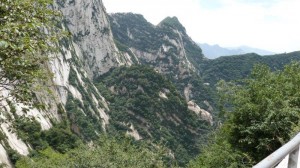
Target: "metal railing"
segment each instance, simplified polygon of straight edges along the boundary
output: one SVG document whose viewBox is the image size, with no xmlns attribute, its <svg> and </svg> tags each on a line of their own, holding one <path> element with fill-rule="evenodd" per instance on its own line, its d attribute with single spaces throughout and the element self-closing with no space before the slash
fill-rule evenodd
<svg viewBox="0 0 300 168">
<path fill-rule="evenodd" d="M 253 167 L 254 168 L 275 168 L 273 167 L 280 168 L 300 168 L 300 157 L 299 153 L 300 141 L 300 134 L 299 132 L 296 136 L 280 148 L 271 154 L 263 160 Z"/>
</svg>

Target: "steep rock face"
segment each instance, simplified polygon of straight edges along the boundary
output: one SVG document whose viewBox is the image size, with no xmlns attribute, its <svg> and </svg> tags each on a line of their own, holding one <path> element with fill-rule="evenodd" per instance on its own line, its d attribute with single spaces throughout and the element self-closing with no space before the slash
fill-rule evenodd
<svg viewBox="0 0 300 168">
<path fill-rule="evenodd" d="M 45 103 L 45 109 L 28 108 L 27 111 L 22 110 L 23 105 L 11 100 L 9 102 L 1 100 L 0 112 L 0 163 L 4 163 L 8 167 L 12 167 L 11 158 L 14 154 L 27 155 L 31 149 L 34 149 L 26 134 L 16 127 L 18 119 L 25 118 L 29 125 L 33 122 L 37 122 L 41 127 L 41 131 L 47 130 L 53 127 L 57 123 L 66 120 L 70 120 L 71 129 L 81 137 L 88 140 L 96 138 L 98 133 L 105 131 L 110 118 L 107 113 L 109 111 L 107 102 L 100 94 L 92 81 L 93 77 L 101 74 L 107 72 L 110 68 L 122 65 L 128 65 L 132 64 L 130 56 L 120 54 L 114 43 L 109 23 L 101 0 L 56 0 L 53 8 L 61 10 L 64 17 L 63 28 L 71 33 L 71 37 L 61 40 L 59 44 L 59 52 L 48 56 L 52 58 L 45 68 L 48 68 L 53 74 L 53 80 L 49 82 L 50 88 L 52 95 L 48 97 L 41 94 L 36 94 L 39 101 Z M 82 126 L 88 122 L 92 123 L 95 122 L 94 126 Z M 8 94 L 3 91 L 0 94 Z"/>
<path fill-rule="evenodd" d="M 66 119 L 70 120 L 72 130 L 84 139 L 89 139 L 92 137 L 97 137 L 96 134 L 106 130 L 106 126 L 109 122 L 109 117 L 106 113 L 109 111 L 108 106 L 106 100 L 102 97 L 100 93 L 94 85 L 92 81 L 91 76 L 88 75 L 89 71 L 85 66 L 85 60 L 81 56 L 82 51 L 78 46 L 73 40 L 74 38 L 65 39 L 60 42 L 60 53 L 54 57 L 56 58 L 50 62 L 50 66 L 51 70 L 54 74 L 53 81 L 56 89 L 55 92 L 57 94 L 58 100 L 57 101 L 63 106 L 66 113 L 67 118 Z M 83 123 L 81 121 L 87 122 L 88 123 L 94 121 L 94 126 L 90 126 L 83 127 Z M 87 135 L 86 133 L 88 129 L 93 131 Z M 96 48 L 97 45 L 93 46 L 90 46 Z M 96 74 L 92 75 L 96 77 Z"/>
<path fill-rule="evenodd" d="M 41 130 L 48 130 L 53 126 L 53 122 L 61 121 L 60 115 L 58 114 L 58 110 L 60 102 L 60 98 L 55 96 L 57 94 L 56 87 L 52 86 L 47 89 L 52 91 L 53 95 L 42 91 L 36 92 L 37 98 L 39 102 L 43 102 L 45 109 L 40 109 L 34 108 L 17 102 L 13 97 L 7 97 L 10 91 L 1 89 L 0 95 L 8 98 L 0 100 L 0 151 L 0 163 L 4 163 L 6 167 L 12 167 L 11 158 L 15 155 L 28 155 L 32 147 L 30 143 L 26 140 L 29 136 L 24 136 L 23 132 L 19 130 L 17 125 L 21 118 L 25 119 L 25 118 L 29 121 L 36 121 L 40 126 Z"/>
<path fill-rule="evenodd" d="M 73 112 L 72 109 L 68 109 L 66 108 L 71 98 L 79 103 L 75 104 L 85 116 L 88 116 L 86 120 L 91 120 L 96 119 L 100 126 L 94 131 L 104 131 L 109 119 L 108 115 L 105 113 L 109 110 L 105 99 L 100 94 L 92 83 L 87 74 L 82 63 L 79 58 L 75 49 L 75 44 L 69 39 L 63 39 L 60 44 L 60 52 L 54 55 L 50 55 L 55 59 L 51 59 L 47 67 L 53 74 L 52 86 L 49 88 L 53 93 L 47 97 L 37 94 L 39 101 L 45 104 L 45 109 L 28 108 L 25 112 L 22 108 L 27 107 L 21 104 L 12 100 L 8 101 L 1 100 L 0 104 L 6 106 L 1 106 L 1 113 L 0 117 L 1 121 L 0 128 L 0 149 L 7 152 L 0 152 L 0 163 L 4 163 L 8 167 L 12 166 L 10 158 L 13 154 L 28 155 L 30 150 L 34 149 L 27 136 L 24 136 L 24 132 L 20 131 L 17 125 L 20 119 L 26 118 L 30 121 L 35 121 L 39 123 L 41 127 L 41 131 L 47 130 L 53 127 L 57 123 L 67 119 L 63 116 L 70 118 Z M 94 105 L 94 108 L 90 108 L 83 103 L 88 101 L 90 106 Z M 85 130 L 77 131 L 78 135 L 82 135 Z M 80 128 L 82 127 L 75 125 L 71 119 L 74 128 Z M 5 92 L 1 92 L 0 94 L 8 94 Z M 26 123 L 30 124 L 31 122 Z"/>
<path fill-rule="evenodd" d="M 7 153 L 4 147 L 0 144 L 0 163 L 2 164 L 9 165 L 12 163 L 9 162 L 9 158 Z"/>
<path fill-rule="evenodd" d="M 158 72 L 164 75 L 176 84 L 177 88 L 186 99 L 187 102 L 192 99 L 196 101 L 198 105 L 207 110 L 209 108 L 202 102 L 212 100 L 213 95 L 209 93 L 210 88 L 205 86 L 201 79 L 200 75 L 202 72 L 202 65 L 207 59 L 203 56 L 202 51 L 198 45 L 188 36 L 185 29 L 176 17 L 168 17 L 155 26 L 148 22 L 142 15 L 130 13 L 116 13 L 109 16 L 114 37 L 118 47 L 121 51 L 135 56 L 140 64 L 150 65 L 152 67 Z"/>
<path fill-rule="evenodd" d="M 106 72 L 112 67 L 114 67 L 122 65 L 131 64 L 131 59 L 120 54 L 114 43 L 111 31 L 109 22 L 103 5 L 101 0 L 57 0 L 58 8 L 62 11 L 64 18 L 64 22 L 67 28 L 73 36 L 74 44 L 75 49 L 79 57 L 84 63 L 84 67 L 90 79 Z"/>
<path fill-rule="evenodd" d="M 53 7 L 62 11 L 64 19 L 62 25 L 65 30 L 70 32 L 71 36 L 60 41 L 58 53 L 49 55 L 52 59 L 46 66 L 53 74 L 53 80 L 48 82 L 53 95 L 49 97 L 37 94 L 39 101 L 45 103 L 45 110 L 30 108 L 26 112 L 22 110 L 23 105 L 13 101 L 0 103 L 7 103 L 0 116 L 1 121 L 0 130 L 0 163 L 5 163 L 8 167 L 12 165 L 12 155 L 28 155 L 31 150 L 35 150 L 31 130 L 22 130 L 18 124 L 20 120 L 32 128 L 40 127 L 39 133 L 51 129 L 58 123 L 66 122 L 72 131 L 84 140 L 89 141 L 97 139 L 100 134 L 107 131 L 112 127 L 124 123 L 128 128 L 124 133 L 133 137 L 138 140 L 148 138 L 168 141 L 168 132 L 172 133 L 172 137 L 177 137 L 177 131 L 181 136 L 175 141 L 182 146 L 175 152 L 175 146 L 171 146 L 178 158 L 180 153 L 196 155 L 198 148 L 189 149 L 190 144 L 196 145 L 195 141 L 201 130 L 183 116 L 182 111 L 189 115 L 190 120 L 196 120 L 199 125 L 204 126 L 207 122 L 198 121 L 194 114 L 188 110 L 186 105 L 174 88 L 171 94 L 169 89 L 162 88 L 156 91 L 154 98 L 160 100 L 161 109 L 153 105 L 156 113 L 144 115 L 149 118 L 154 114 L 157 119 L 168 122 L 170 126 L 164 126 L 164 132 L 160 136 L 159 124 L 145 125 L 124 119 L 116 120 L 115 109 L 102 96 L 93 82 L 93 78 L 98 76 L 108 71 L 112 68 L 123 65 L 142 64 L 149 64 L 158 71 L 174 79 L 180 78 L 184 79 L 198 70 L 190 60 L 191 56 L 186 47 L 186 34 L 183 27 L 170 25 L 148 26 L 153 28 L 155 37 L 146 28 L 139 38 L 133 38 L 139 30 L 135 32 L 130 29 L 127 33 L 128 37 L 134 39 L 135 44 L 143 45 L 142 41 L 150 37 L 155 39 L 159 37 L 160 41 L 157 46 L 156 41 L 145 41 L 148 48 L 140 46 L 129 48 L 118 40 L 114 41 L 105 10 L 101 0 L 57 0 Z M 172 112 L 171 107 L 179 113 L 170 115 L 160 114 L 159 110 Z M 112 88 L 111 89 L 119 94 L 127 93 L 126 89 Z M 138 92 L 148 92 L 141 86 L 137 86 Z M 179 129 L 172 132 L 170 125 L 174 125 Z M 184 140 L 186 134 L 190 135 L 191 139 Z M 141 103 L 149 103 L 153 100 L 147 99 Z M 140 106 L 140 99 L 135 102 Z M 136 119 L 144 119 L 136 115 Z M 40 140 L 47 144 L 46 139 Z M 164 106 L 164 101 L 170 104 Z M 127 115 L 132 115 L 130 109 Z M 145 39 L 141 38 L 146 33 Z M 154 122 L 150 119 L 149 123 Z M 188 157 L 183 159 L 187 161 Z M 1 94 L 8 94 L 3 92 Z"/>
<path fill-rule="evenodd" d="M 145 20 L 142 15 L 127 13 L 119 13 L 115 14 L 111 14 L 110 17 L 114 38 L 120 43 L 128 47 L 131 52 L 138 58 L 140 63 L 150 65 L 156 69 L 160 73 L 170 76 L 175 79 L 183 79 L 191 75 L 191 73 L 198 72 L 199 63 L 198 65 L 195 60 L 200 61 L 205 58 L 202 54 L 201 49 L 191 39 L 186 33 L 185 28 L 180 23 L 176 17 L 171 18 L 169 17 L 164 20 L 157 26 L 155 26 Z"/>
</svg>

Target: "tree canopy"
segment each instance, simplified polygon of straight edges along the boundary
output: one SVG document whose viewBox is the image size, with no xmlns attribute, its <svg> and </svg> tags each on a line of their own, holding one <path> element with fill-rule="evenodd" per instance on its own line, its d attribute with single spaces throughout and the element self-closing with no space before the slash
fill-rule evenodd
<svg viewBox="0 0 300 168">
<path fill-rule="evenodd" d="M 26 167 L 38 168 L 49 167 L 53 168 L 60 167 L 78 167 L 87 168 L 91 167 L 108 168 L 122 167 L 133 168 L 137 167 L 150 168 L 162 168 L 167 166 L 163 161 L 163 157 L 168 157 L 163 149 L 159 147 L 154 151 L 144 146 L 138 146 L 133 143 L 130 139 L 120 139 L 103 136 L 99 140 L 94 142 L 94 144 L 87 145 L 83 145 L 80 147 L 70 151 L 64 154 L 59 153 L 50 148 L 38 152 L 35 157 L 30 158 L 24 157 L 17 162 L 16 165 L 17 168 L 28 168 Z"/>
<path fill-rule="evenodd" d="M 38 91 L 38 88 L 42 86 L 37 83 L 45 82 L 50 76 L 46 66 L 46 62 L 49 58 L 49 52 L 53 51 L 62 31 L 57 27 L 57 22 L 60 18 L 60 14 L 51 8 L 51 0 L 1 0 L 0 5 L 0 92 L 1 90 L 0 100 L 8 100 L 8 98 L 12 98 L 19 102 L 29 105 L 34 101 L 34 91 Z M 4 106 L 2 103 L 0 106 Z"/>
<path fill-rule="evenodd" d="M 213 164 L 226 165 L 226 160 L 231 160 L 230 167 L 246 167 L 258 162 L 280 147 L 299 131 L 300 107 L 300 63 L 295 62 L 286 66 L 284 70 L 272 72 L 269 67 L 262 65 L 257 65 L 253 71 L 251 77 L 236 84 L 222 83 L 221 89 L 226 96 L 222 96 L 227 100 L 222 102 L 224 103 L 222 108 L 225 112 L 225 121 L 220 130 L 216 134 L 211 143 L 199 158 L 192 165 L 206 165 L 202 167 L 213 167 Z M 210 158 L 206 156 L 214 156 L 215 160 L 205 158 Z M 222 148 L 226 148 L 221 153 L 217 153 Z M 222 155 L 227 152 L 228 154 Z"/>
</svg>

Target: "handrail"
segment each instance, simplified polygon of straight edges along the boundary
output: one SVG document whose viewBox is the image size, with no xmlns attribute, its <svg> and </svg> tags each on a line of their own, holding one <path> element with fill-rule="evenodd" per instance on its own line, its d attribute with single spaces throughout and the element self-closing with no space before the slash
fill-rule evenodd
<svg viewBox="0 0 300 168">
<path fill-rule="evenodd" d="M 300 133 L 298 133 L 295 137 L 288 142 L 277 150 L 271 154 L 263 160 L 254 166 L 252 167 L 255 168 L 270 168 L 275 166 L 280 162 L 290 153 L 294 151 L 298 147 L 299 149 L 300 141 Z"/>
</svg>

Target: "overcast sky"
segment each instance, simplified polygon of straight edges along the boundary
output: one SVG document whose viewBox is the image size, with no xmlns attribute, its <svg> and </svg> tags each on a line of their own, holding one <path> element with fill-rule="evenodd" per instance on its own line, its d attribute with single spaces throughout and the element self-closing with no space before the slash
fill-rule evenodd
<svg viewBox="0 0 300 168">
<path fill-rule="evenodd" d="M 212 44 L 218 44 L 224 47 L 234 47 L 244 45 L 280 53 L 300 50 L 300 0 L 102 0 L 108 13 L 125 12 L 129 12 L 142 14 L 148 21 L 155 25 L 168 16 L 176 16 L 186 29 L 190 37 L 196 42 Z"/>
</svg>

